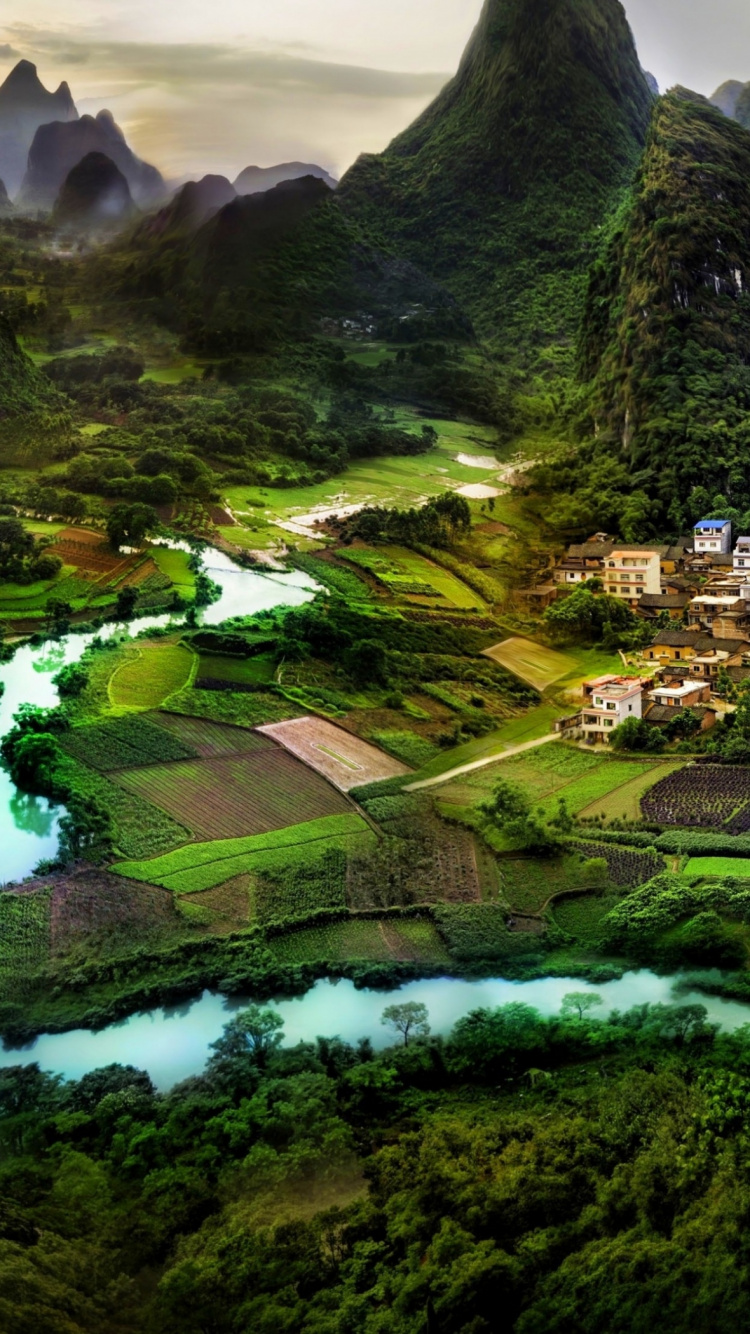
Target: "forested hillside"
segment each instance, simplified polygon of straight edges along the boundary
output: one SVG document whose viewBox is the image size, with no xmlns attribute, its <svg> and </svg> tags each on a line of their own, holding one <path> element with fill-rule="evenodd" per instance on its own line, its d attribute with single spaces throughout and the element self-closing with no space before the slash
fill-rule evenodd
<svg viewBox="0 0 750 1334">
<path fill-rule="evenodd" d="M 510 350 L 519 343 L 537 347 L 574 339 L 598 227 L 631 179 L 645 137 L 651 101 L 622 5 L 616 0 L 488 0 L 457 75 L 424 114 L 380 156 L 362 156 L 341 183 L 340 194 L 350 215 L 366 222 L 451 288 L 476 320 L 482 332 Z"/>
</svg>

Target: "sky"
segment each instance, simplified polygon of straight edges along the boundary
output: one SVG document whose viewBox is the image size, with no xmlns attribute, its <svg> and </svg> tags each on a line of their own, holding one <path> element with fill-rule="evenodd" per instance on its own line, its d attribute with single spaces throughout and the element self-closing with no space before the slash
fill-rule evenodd
<svg viewBox="0 0 750 1334">
<path fill-rule="evenodd" d="M 339 176 L 361 151 L 379 151 L 422 110 L 454 71 L 481 9 L 481 0 L 243 0 L 65 0 L 15 0 L 6 0 L 0 25 L 0 81 L 20 56 L 34 61 L 47 88 L 67 78 L 80 112 L 110 108 L 137 152 L 174 180 L 212 170 L 234 177 L 244 166 L 294 160 L 317 162 Z M 707 95 L 728 77 L 750 81 L 750 6 L 746 0 L 624 0 L 644 68 L 654 73 L 663 89 L 679 82 Z"/>
</svg>

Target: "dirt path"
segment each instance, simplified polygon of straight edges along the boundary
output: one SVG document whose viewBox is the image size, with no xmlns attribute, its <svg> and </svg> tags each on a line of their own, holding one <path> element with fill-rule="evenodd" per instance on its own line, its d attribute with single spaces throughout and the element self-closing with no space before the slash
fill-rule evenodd
<svg viewBox="0 0 750 1334">
<path fill-rule="evenodd" d="M 407 785 L 402 790 L 406 792 L 412 792 L 429 788 L 443 784 L 463 775 L 477 770 L 499 761 L 561 739 L 557 733 L 551 733 L 541 738 L 515 746 L 478 760 L 455 768 L 439 776 Z"/>
</svg>

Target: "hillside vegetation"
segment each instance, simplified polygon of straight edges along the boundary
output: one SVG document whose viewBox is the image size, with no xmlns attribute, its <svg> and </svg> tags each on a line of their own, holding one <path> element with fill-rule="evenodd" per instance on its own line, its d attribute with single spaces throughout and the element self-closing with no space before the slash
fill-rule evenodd
<svg viewBox="0 0 750 1334">
<path fill-rule="evenodd" d="M 615 0 L 488 0 L 456 76 L 421 117 L 379 156 L 363 155 L 342 181 L 339 193 L 350 216 L 370 225 L 454 292 L 476 320 L 480 330 L 510 348 L 519 340 L 531 347 L 569 340 L 575 336 L 597 228 L 632 177 L 645 136 L 651 99 L 622 6 Z"/>
</svg>

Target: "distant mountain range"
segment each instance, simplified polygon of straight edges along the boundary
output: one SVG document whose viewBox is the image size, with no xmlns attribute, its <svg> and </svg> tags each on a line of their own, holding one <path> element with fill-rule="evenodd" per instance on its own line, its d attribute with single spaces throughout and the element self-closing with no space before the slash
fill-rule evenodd
<svg viewBox="0 0 750 1334">
<path fill-rule="evenodd" d="M 47 92 L 38 77 L 36 67 L 26 60 L 20 60 L 0 87 L 0 176 L 11 196 L 17 194 L 26 171 L 28 155 L 35 135 L 40 126 L 55 121 L 66 123 L 76 121 L 79 115 L 67 84 L 63 81 L 55 93 Z"/>
</svg>

